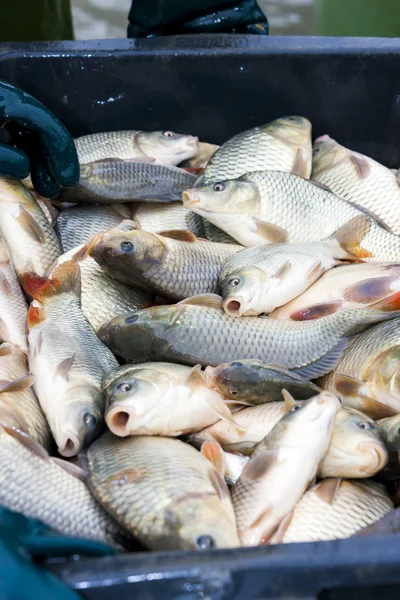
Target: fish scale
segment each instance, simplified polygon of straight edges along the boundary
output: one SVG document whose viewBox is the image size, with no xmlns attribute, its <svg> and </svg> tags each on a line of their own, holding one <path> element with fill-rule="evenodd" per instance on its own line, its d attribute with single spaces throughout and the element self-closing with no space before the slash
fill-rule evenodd
<svg viewBox="0 0 400 600">
<path fill-rule="evenodd" d="M 140 150 L 136 147 L 135 138 L 139 131 L 129 130 L 105 132 L 82 136 L 74 140 L 78 154 L 79 162 L 82 164 L 104 159 L 104 157 L 117 157 L 121 159 L 131 159 L 140 154 Z"/>
<path fill-rule="evenodd" d="M 386 350 L 400 344 L 400 319 L 396 318 L 386 323 L 379 323 L 364 333 L 354 341 L 344 354 L 335 371 L 325 377 L 323 383 L 325 389 L 331 389 L 334 384 L 334 378 L 336 373 L 340 373 L 352 376 L 362 380 L 368 376 L 368 371 L 378 357 Z"/>
<path fill-rule="evenodd" d="M 371 158 L 346 148 L 333 140 L 328 136 L 324 136 L 316 141 L 314 145 L 312 178 L 327 186 L 337 195 L 371 211 L 379 217 L 395 233 L 400 234 L 400 190 L 398 180 L 391 170 Z"/>
<path fill-rule="evenodd" d="M 0 233 L 6 245 L 11 260 L 18 277 L 22 277 L 24 273 L 33 271 L 40 275 L 44 275 L 53 262 L 61 253 L 61 247 L 57 237 L 41 208 L 33 197 L 20 181 L 0 179 Z M 39 233 L 43 236 L 42 240 L 38 237 Z"/>
<path fill-rule="evenodd" d="M 81 206 L 67 209 L 60 213 L 57 219 L 57 228 L 59 232 L 63 249 L 66 252 L 84 243 L 93 235 L 99 233 L 103 233 L 117 226 L 126 218 L 130 218 L 129 209 L 120 205 L 112 206 Z M 126 217 L 116 211 L 126 211 Z"/>
<path fill-rule="evenodd" d="M 229 244 L 221 244 L 210 242 L 199 241 L 184 243 L 171 239 L 167 239 L 167 254 L 166 259 L 150 267 L 145 273 L 145 278 L 159 293 L 167 295 L 174 299 L 179 300 L 202 293 L 216 293 L 219 287 L 218 280 L 221 269 L 227 260 L 235 253 L 242 250 L 242 246 Z"/>
<path fill-rule="evenodd" d="M 198 237 L 205 237 L 204 228 L 202 218 L 192 211 L 188 211 L 183 207 L 182 202 L 177 201 L 165 204 L 146 202 L 148 203 L 135 203 L 133 206 L 133 218 L 140 228 L 150 232 L 158 233 L 162 231 L 179 229 L 188 230 Z"/>
<path fill-rule="evenodd" d="M 331 192 L 323 189 L 309 181 L 288 173 L 267 171 L 256 173 L 249 173 L 240 179 L 255 184 L 260 193 L 261 201 L 259 214 L 253 215 L 260 219 L 274 224 L 288 231 L 288 242 L 303 242 L 316 241 L 329 237 L 343 225 L 361 214 L 365 214 L 362 209 L 340 198 Z M 366 260 L 393 261 L 400 260 L 400 237 L 381 227 L 375 220 L 371 219 L 370 229 L 362 239 L 361 246 L 372 254 L 373 258 Z M 314 220 L 318 214 L 318 223 Z"/>
<path fill-rule="evenodd" d="M 292 518 L 282 538 L 282 543 L 292 543 L 317 541 L 346 538 L 352 535 L 364 527 L 380 519 L 394 509 L 393 504 L 385 491 L 377 492 L 377 488 L 372 488 L 367 484 L 343 480 L 332 502 L 329 503 L 320 498 L 316 492 L 319 486 L 317 486 L 305 493 L 294 509 Z"/>
<path fill-rule="evenodd" d="M 279 363 L 293 369 L 307 366 L 321 359 L 347 337 L 363 330 L 372 323 L 395 316 L 399 313 L 386 313 L 376 310 L 350 311 L 334 314 L 315 321 L 294 322 L 258 317 L 243 317 L 236 319 L 228 316 L 221 309 L 194 305 L 195 300 L 191 299 L 192 304 L 184 304 L 167 307 L 154 307 L 119 317 L 102 326 L 99 332 L 100 338 L 117 354 L 136 361 L 151 360 L 166 360 L 188 364 L 218 365 L 223 362 L 249 358 L 259 359 L 266 363 Z M 321 373 L 330 371 L 335 363 L 320 364 Z"/>
<path fill-rule="evenodd" d="M 260 128 L 255 128 L 237 135 L 223 144 L 210 160 L 204 172 L 204 185 L 221 180 L 237 178 L 247 172 L 262 170 L 277 170 L 288 171 L 292 169 L 295 156 L 295 152 L 292 147 L 280 142 Z"/>
<path fill-rule="evenodd" d="M 89 470 L 90 487 L 98 499 L 114 517 L 149 548 L 190 547 L 178 539 L 175 546 L 171 528 L 177 525 L 173 517 L 175 510 L 192 496 L 193 510 L 190 520 L 195 518 L 199 506 L 219 499 L 210 478 L 211 465 L 198 451 L 179 440 L 160 437 L 137 436 L 120 439 L 107 433 L 92 444 L 87 453 Z M 228 503 L 226 514 L 226 528 L 231 531 L 233 545 L 237 543 L 232 506 Z M 215 514 L 210 523 L 206 524 L 204 533 L 213 533 L 222 514 Z"/>
<path fill-rule="evenodd" d="M 11 510 L 23 513 L 26 517 L 39 519 L 58 532 L 67 535 L 95 540 L 110 544 L 114 547 L 118 547 L 115 540 L 121 536 L 122 529 L 97 503 L 83 481 L 67 472 L 50 458 L 43 449 L 36 450 L 37 446 L 30 443 L 28 435 L 26 446 L 0 428 L 0 476 L 2 483 L 0 487 L 0 503 Z"/>
<path fill-rule="evenodd" d="M 79 261 L 81 276 L 81 307 L 83 312 L 95 331 L 105 322 L 117 315 L 140 308 L 143 305 L 148 305 L 151 301 L 151 296 L 142 290 L 137 290 L 114 279 L 99 266 L 93 258 L 88 256 Z M 56 264 L 57 265 L 72 259 L 74 255 L 81 248 L 77 247 L 62 255 L 58 260 Z"/>
<path fill-rule="evenodd" d="M 31 387 L 11 392 L 3 391 L 0 395 L 0 406 L 1 422 L 20 429 L 35 439 L 45 447 L 49 448 L 51 441 L 50 431 L 47 422 Z M 27 361 L 26 355 L 9 343 L 3 343 L 0 347 L 0 380 L 4 383 L 10 382 L 28 376 Z"/>
</svg>

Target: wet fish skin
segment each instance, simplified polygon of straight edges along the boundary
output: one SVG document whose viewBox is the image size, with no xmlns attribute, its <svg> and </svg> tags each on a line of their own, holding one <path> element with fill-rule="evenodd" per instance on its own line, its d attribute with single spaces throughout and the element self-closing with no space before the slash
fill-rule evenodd
<svg viewBox="0 0 400 600">
<path fill-rule="evenodd" d="M 222 397 L 214 390 L 210 389 L 204 384 L 202 370 L 177 364 L 160 362 L 156 363 L 149 362 L 143 364 L 125 365 L 108 374 L 103 385 L 106 401 L 105 420 L 110 430 L 116 435 L 123 437 L 130 435 L 149 435 L 178 436 L 207 427 L 222 417 L 233 422 Z"/>
<path fill-rule="evenodd" d="M 149 232 L 158 233 L 162 231 L 173 230 L 188 230 L 198 237 L 206 238 L 202 218 L 194 212 L 187 211 L 183 206 L 181 201 L 167 203 L 151 202 L 137 202 L 132 205 L 133 215 L 132 217 L 137 224 L 139 228 Z"/>
<path fill-rule="evenodd" d="M 321 387 L 337 393 L 344 405 L 360 410 L 375 419 L 392 416 L 400 411 L 400 397 L 398 384 L 400 359 L 399 343 L 400 339 L 400 320 L 396 317 L 391 323 L 382 323 L 371 328 L 358 337 L 345 352 L 334 371 L 322 379 L 320 383 Z"/>
<path fill-rule="evenodd" d="M 215 367 L 208 366 L 205 371 L 206 383 L 211 387 L 218 390 L 223 396 L 234 401 L 239 400 L 252 405 L 270 402 L 277 402 L 282 400 L 282 389 L 284 388 L 297 399 L 308 399 L 320 391 L 319 387 L 282 366 L 264 364 L 259 360 L 247 359 L 219 365 Z"/>
<path fill-rule="evenodd" d="M 327 135 L 324 135 L 315 140 L 313 147 L 313 164 L 312 179 L 317 181 L 329 187 L 335 194 L 368 210 L 375 214 L 395 233 L 400 234 L 400 219 L 399 215 L 400 201 L 400 189 L 397 178 L 388 168 L 369 157 L 344 147 Z"/>
<path fill-rule="evenodd" d="M 272 430 L 256 448 L 232 490 L 232 500 L 235 511 L 240 539 L 245 546 L 267 542 L 279 526 L 281 522 L 301 498 L 309 484 L 316 475 L 319 464 L 327 452 L 332 434 L 335 416 L 340 408 L 340 401 L 330 392 L 322 392 L 313 398 L 305 402 L 303 406 L 296 406 L 279 421 Z"/>
<path fill-rule="evenodd" d="M 0 339 L 4 342 L 11 342 L 13 345 L 26 354 L 28 350 L 27 341 L 27 323 L 26 325 L 28 307 L 16 274 L 10 260 L 5 244 L 0 239 Z"/>
<path fill-rule="evenodd" d="M 384 468 L 388 460 L 388 454 L 378 426 L 374 421 L 355 409 L 345 408 L 336 415 L 332 438 L 327 455 L 320 464 L 318 473 L 320 477 L 338 477 L 347 479 L 373 477 Z"/>
<path fill-rule="evenodd" d="M 114 160 L 91 163 L 81 166 L 80 183 L 74 188 L 69 189 L 65 188 L 60 196 L 61 200 L 65 201 L 84 202 L 90 204 L 107 204 L 129 202 L 133 200 L 169 202 L 173 200 L 180 200 L 182 192 L 195 183 L 197 177 L 187 171 L 171 166 L 160 165 L 147 162 L 123 161 Z"/>
<path fill-rule="evenodd" d="M 128 534 L 106 513 L 96 501 L 84 482 L 66 470 L 72 466 L 67 462 L 51 458 L 40 444 L 28 436 L 12 429 L 0 427 L 0 471 L 3 484 L 0 490 L 0 499 L 1 505 L 23 514 L 29 518 L 39 519 L 56 531 L 62 534 L 104 542 L 120 550 L 120 540 L 129 538 Z M 66 465 L 64 469 L 61 465 Z"/>
<path fill-rule="evenodd" d="M 240 133 L 224 143 L 207 164 L 204 173 L 204 182 L 207 183 L 236 178 L 248 172 L 271 169 L 290 172 L 295 171 L 308 178 L 311 172 L 311 123 L 303 117 L 297 116 L 287 116 L 275 120 L 262 126 L 253 128 Z"/>
<path fill-rule="evenodd" d="M 35 391 L 48 421 L 60 454 L 67 457 L 75 455 L 101 432 L 103 425 L 104 397 L 101 388 L 102 381 L 106 373 L 118 365 L 114 356 L 100 341 L 87 321 L 80 307 L 79 295 L 80 281 L 79 265 L 71 261 L 61 265 L 53 271 L 51 279 L 28 275 L 24 279 L 24 287 L 34 299 L 28 312 L 29 342 L 29 363 L 31 371 L 35 378 Z"/>
<path fill-rule="evenodd" d="M 235 518 L 228 490 L 217 470 L 195 449 L 179 440 L 165 437 L 133 436 L 125 438 L 118 438 L 107 432 L 88 448 L 89 484 L 96 497 L 109 513 L 145 546 L 152 550 L 221 548 L 239 546 Z"/>
<path fill-rule="evenodd" d="M 368 306 L 390 306 L 400 292 L 400 264 L 372 263 L 362 263 L 360 264 L 342 265 L 323 274 L 321 278 L 299 296 L 288 303 L 274 310 L 269 316 L 278 319 L 307 320 L 319 318 L 335 312 L 346 310 L 364 308 Z"/>
<path fill-rule="evenodd" d="M 221 297 L 216 297 L 215 306 L 204 305 L 204 298 L 200 296 L 175 305 L 153 307 L 115 318 L 100 328 L 97 335 L 116 354 L 134 362 L 144 362 L 150 360 L 164 360 L 190 365 L 216 366 L 221 363 L 244 359 L 258 359 L 265 363 L 284 363 L 287 368 L 296 369 L 298 374 L 311 378 L 332 370 L 342 354 L 348 338 L 380 319 L 394 318 L 398 313 L 387 313 L 370 309 L 363 311 L 349 311 L 332 315 L 316 321 L 304 322 L 280 321 L 268 318 L 243 317 L 235 320 L 221 310 Z"/>
<path fill-rule="evenodd" d="M 15 271 L 20 280 L 25 273 L 34 271 L 39 275 L 43 275 L 53 262 L 61 253 L 61 248 L 56 235 L 43 211 L 30 193 L 20 181 L 1 178 L 0 183 L 0 234 L 6 246 Z"/>
<path fill-rule="evenodd" d="M 380 225 L 373 217 L 364 210 L 337 196 L 317 182 L 304 179 L 293 174 L 275 171 L 264 171 L 245 174 L 238 179 L 221 181 L 215 184 L 186 190 L 182 195 L 184 206 L 207 219 L 233 237 L 244 246 L 253 246 L 277 242 L 302 243 L 321 240 L 330 236 L 341 227 L 352 222 L 354 226 L 353 237 L 360 240 L 359 247 L 355 248 L 358 257 L 373 261 L 392 262 L 400 261 L 400 238 Z M 315 215 L 318 215 L 318 227 L 315 226 Z"/>
<path fill-rule="evenodd" d="M 35 379 L 28 374 L 27 361 L 26 355 L 10 343 L 6 342 L 0 345 L 0 422 L 10 427 L 14 427 L 29 435 L 36 440 L 44 447 L 50 450 L 51 442 L 51 435 L 47 422 L 32 388 Z"/>
<path fill-rule="evenodd" d="M 90 254 L 103 269 L 116 279 L 129 285 L 136 286 L 159 295 L 178 301 L 196 294 L 217 292 L 218 288 L 218 277 L 225 262 L 234 253 L 240 250 L 241 246 L 218 244 L 198 239 L 189 232 L 181 231 L 161 235 L 140 230 L 130 230 L 119 233 L 102 236 L 96 244 L 91 247 Z M 172 234 L 175 238 L 167 237 Z"/>
<path fill-rule="evenodd" d="M 278 307 L 292 300 L 312 285 L 323 273 L 332 268 L 342 259 L 351 258 L 341 242 L 333 237 L 319 242 L 312 242 L 301 244 L 275 244 L 246 248 L 235 254 L 226 261 L 220 275 L 220 285 L 224 311 L 233 317 L 250 316 L 257 316 L 263 313 L 269 313 Z"/>
<path fill-rule="evenodd" d="M 131 215 L 130 205 L 114 204 L 105 206 L 79 206 L 62 211 L 57 219 L 57 227 L 61 240 L 63 251 L 66 252 L 87 242 L 94 234 L 103 233 L 119 225 L 125 219 L 129 219 Z"/>
<path fill-rule="evenodd" d="M 82 311 L 92 327 L 96 331 L 106 322 L 118 315 L 150 305 L 153 298 L 146 292 L 124 284 L 111 277 L 95 260 L 83 252 L 85 246 L 81 245 L 60 256 L 49 274 L 50 278 L 54 268 L 63 263 L 72 260 L 79 264 L 81 276 L 81 305 Z"/>
<path fill-rule="evenodd" d="M 293 543 L 330 540 L 347 538 L 361 530 L 367 525 L 378 521 L 393 510 L 393 505 L 385 490 L 371 481 L 326 479 L 322 481 L 305 493 L 295 507 L 291 517 L 278 536 L 272 539 L 270 543 Z"/>
<path fill-rule="evenodd" d="M 198 151 L 198 138 L 190 135 L 177 134 L 171 131 L 158 131 L 150 132 L 131 130 L 122 130 L 84 135 L 74 140 L 80 164 L 85 164 L 111 158 L 126 160 L 130 160 L 147 158 L 152 159 L 159 164 L 177 165 L 182 161 L 194 157 Z"/>
</svg>

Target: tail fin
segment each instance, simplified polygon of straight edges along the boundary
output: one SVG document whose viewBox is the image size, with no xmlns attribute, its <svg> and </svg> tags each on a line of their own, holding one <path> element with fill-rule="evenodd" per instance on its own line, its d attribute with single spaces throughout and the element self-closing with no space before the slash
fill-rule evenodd
<svg viewBox="0 0 400 600">
<path fill-rule="evenodd" d="M 44 303 L 49 298 L 62 293 L 73 292 L 80 297 L 80 269 L 78 264 L 73 261 L 68 261 L 57 266 L 52 272 L 52 277 L 50 278 L 40 276 L 35 273 L 28 273 L 22 276 L 22 283 L 26 293 L 39 302 Z"/>
<path fill-rule="evenodd" d="M 353 218 L 342 226 L 330 236 L 330 239 L 336 240 L 342 249 L 347 253 L 350 260 L 356 258 L 364 258 L 374 256 L 367 250 L 361 247 L 361 243 L 371 227 L 372 220 L 367 214 L 360 214 Z"/>
</svg>

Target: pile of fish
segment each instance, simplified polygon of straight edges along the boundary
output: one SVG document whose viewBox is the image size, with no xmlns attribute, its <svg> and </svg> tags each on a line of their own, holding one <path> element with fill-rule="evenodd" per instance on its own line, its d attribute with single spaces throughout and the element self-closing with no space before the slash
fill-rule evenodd
<svg viewBox="0 0 400 600">
<path fill-rule="evenodd" d="M 81 167 L 80 183 L 52 202 L 30 191 L 30 183 L 0 179 L 0 505 L 42 520 L 58 532 L 106 542 L 119 551 L 217 548 L 338 539 L 360 533 L 392 530 L 387 520 L 398 518 L 400 468 L 400 181 L 396 172 L 324 135 L 312 142 L 311 123 L 304 117 L 288 116 L 240 133 L 219 147 L 173 132 L 122 131 L 87 135 L 75 140 Z"/>
</svg>

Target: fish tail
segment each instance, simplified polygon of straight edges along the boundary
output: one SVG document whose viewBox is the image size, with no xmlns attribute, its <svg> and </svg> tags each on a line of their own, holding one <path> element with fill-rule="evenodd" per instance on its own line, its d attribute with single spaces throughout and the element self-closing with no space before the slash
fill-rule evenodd
<svg viewBox="0 0 400 600">
<path fill-rule="evenodd" d="M 78 264 L 73 261 L 68 261 L 57 266 L 52 272 L 52 277 L 44 277 L 32 272 L 24 274 L 22 278 L 22 282 L 24 289 L 29 296 L 42 303 L 54 296 L 63 293 L 72 292 L 80 296 L 80 269 Z"/>
</svg>

